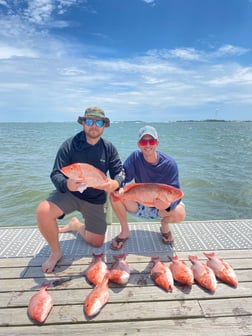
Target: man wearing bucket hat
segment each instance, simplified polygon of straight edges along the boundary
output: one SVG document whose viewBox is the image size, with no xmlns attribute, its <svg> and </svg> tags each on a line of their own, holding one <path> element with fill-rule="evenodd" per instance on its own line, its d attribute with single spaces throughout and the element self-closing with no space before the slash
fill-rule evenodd
<svg viewBox="0 0 252 336">
<path fill-rule="evenodd" d="M 154 127 L 148 125 L 139 129 L 138 144 L 139 150 L 134 151 L 126 160 L 123 165 L 126 176 L 124 183 L 130 182 L 133 180 L 137 183 L 158 183 L 170 185 L 176 188 L 180 189 L 178 168 L 174 159 L 170 156 L 157 150 L 159 143 L 157 131 Z M 161 227 L 160 227 L 162 242 L 165 244 L 171 244 L 173 241 L 173 235 L 170 229 L 169 223 L 181 222 L 184 219 L 186 214 L 184 205 L 180 200 L 167 204 L 162 204 L 161 200 L 156 200 L 155 207 L 148 207 L 131 200 L 114 200 L 112 196 L 110 199 L 114 212 L 118 218 L 121 225 L 121 232 L 112 240 L 111 249 L 118 250 L 122 248 L 124 243 L 130 236 L 130 232 L 127 220 L 127 212 L 138 217 L 150 219 L 157 219 L 161 221 Z M 122 188 L 119 192 L 123 192 Z"/>
<path fill-rule="evenodd" d="M 42 268 L 43 272 L 51 273 L 60 259 L 62 255 L 60 247 L 58 234 L 59 232 L 78 231 L 85 241 L 95 247 L 100 247 L 104 242 L 106 230 L 106 216 L 105 211 L 106 197 L 106 193 L 110 193 L 119 188 L 124 180 L 124 172 L 118 152 L 114 145 L 101 137 L 105 128 L 110 126 L 110 120 L 105 115 L 104 111 L 98 107 L 88 107 L 83 117 L 79 115 L 78 122 L 82 125 L 83 130 L 65 141 L 60 147 L 56 156 L 53 169 L 50 176 L 56 190 L 51 193 L 48 198 L 40 203 L 37 209 L 37 220 L 40 231 L 50 246 L 51 253 L 48 259 L 43 263 Z M 93 188 L 83 188 L 82 184 L 74 179 L 68 178 L 61 172 L 61 168 L 74 163 L 88 163 L 99 169 L 105 173 L 109 172 L 110 177 L 107 182 L 102 185 L 102 190 Z M 86 224 L 80 222 L 75 216 L 70 220 L 69 224 L 58 230 L 57 219 L 61 218 L 77 210 L 82 214 Z"/>
<path fill-rule="evenodd" d="M 81 124 L 87 120 L 87 119 L 91 119 L 100 120 L 104 121 L 104 125 L 105 127 L 109 127 L 110 126 L 110 122 L 109 118 L 105 117 L 105 113 L 104 112 L 101 108 L 97 107 L 91 107 L 86 109 L 84 117 L 79 116 L 78 121 Z"/>
</svg>

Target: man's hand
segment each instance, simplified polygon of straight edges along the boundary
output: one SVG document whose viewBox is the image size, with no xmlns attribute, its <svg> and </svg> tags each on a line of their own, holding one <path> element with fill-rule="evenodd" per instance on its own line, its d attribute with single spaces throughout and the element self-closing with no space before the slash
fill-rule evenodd
<svg viewBox="0 0 252 336">
<path fill-rule="evenodd" d="M 165 202 L 161 200 L 158 198 L 157 198 L 153 200 L 154 205 L 157 209 L 162 210 L 163 210 L 167 209 L 170 205 L 170 203 Z"/>
<path fill-rule="evenodd" d="M 78 192 L 83 192 L 87 187 L 87 182 L 84 180 L 79 181 L 72 179 L 68 179 L 67 182 L 67 186 L 68 190 L 69 190 L 73 192 L 80 191 Z"/>
<path fill-rule="evenodd" d="M 108 181 L 99 186 L 96 186 L 96 190 L 97 189 L 103 190 L 110 194 L 111 193 L 117 189 L 118 189 L 119 185 L 118 181 L 111 179 L 108 178 Z"/>
</svg>

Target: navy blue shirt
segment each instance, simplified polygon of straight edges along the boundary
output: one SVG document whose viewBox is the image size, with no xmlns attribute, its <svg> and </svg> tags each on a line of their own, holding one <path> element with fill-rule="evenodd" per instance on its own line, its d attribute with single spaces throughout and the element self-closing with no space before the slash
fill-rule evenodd
<svg viewBox="0 0 252 336">
<path fill-rule="evenodd" d="M 102 138 L 94 145 L 87 143 L 85 132 L 82 131 L 74 136 L 66 140 L 61 146 L 58 151 L 50 177 L 57 190 L 63 193 L 67 191 L 67 178 L 61 173 L 60 169 L 73 163 L 88 163 L 99 169 L 106 174 L 109 172 L 110 177 L 118 181 L 120 186 L 124 180 L 125 176 L 122 164 L 116 148 L 112 143 Z M 87 188 L 83 193 L 77 192 L 71 192 L 77 197 L 94 204 L 102 204 L 106 202 L 106 195 L 105 191 L 92 188 Z"/>
</svg>

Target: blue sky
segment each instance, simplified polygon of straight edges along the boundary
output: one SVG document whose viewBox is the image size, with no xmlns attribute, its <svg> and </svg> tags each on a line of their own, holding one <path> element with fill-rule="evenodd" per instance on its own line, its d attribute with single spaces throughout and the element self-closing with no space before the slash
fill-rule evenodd
<svg viewBox="0 0 252 336">
<path fill-rule="evenodd" d="M 252 0 L 28 0 L 0 0 L 0 121 L 75 121 L 79 115 L 83 114 L 86 107 L 97 105 L 103 108 L 112 121 L 123 120 L 163 121 L 210 119 L 214 118 L 230 120 L 252 120 Z"/>
</svg>

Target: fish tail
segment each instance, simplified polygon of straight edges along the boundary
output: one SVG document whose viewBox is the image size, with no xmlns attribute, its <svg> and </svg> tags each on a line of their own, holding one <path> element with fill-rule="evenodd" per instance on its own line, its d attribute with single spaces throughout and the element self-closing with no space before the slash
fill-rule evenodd
<svg viewBox="0 0 252 336">
<path fill-rule="evenodd" d="M 96 254 L 97 253 L 92 253 L 93 257 L 96 258 L 103 258 L 104 254 L 105 253 L 100 252 L 102 253 Z"/>
<path fill-rule="evenodd" d="M 207 253 L 208 252 L 203 252 L 204 255 L 209 259 L 213 258 L 214 256 L 215 258 L 215 252 L 211 252 Z"/>
<path fill-rule="evenodd" d="M 41 288 L 42 289 L 46 290 L 54 283 L 52 282 L 44 282 L 46 283 L 42 283 Z"/>
<path fill-rule="evenodd" d="M 188 258 L 193 264 L 198 261 L 198 256 L 195 256 L 189 255 Z"/>
<path fill-rule="evenodd" d="M 174 261 L 180 260 L 179 259 L 178 255 L 173 255 L 175 256 L 170 257 L 172 256 L 167 256 L 169 260 Z"/>
<path fill-rule="evenodd" d="M 126 254 L 124 252 L 123 254 L 115 255 L 113 257 L 115 260 L 124 259 L 126 258 Z"/>
</svg>

